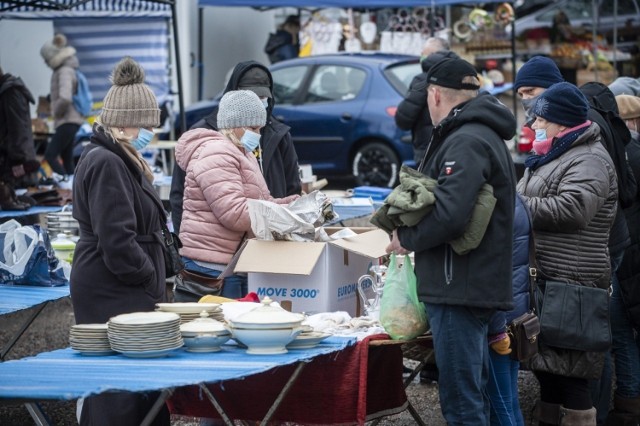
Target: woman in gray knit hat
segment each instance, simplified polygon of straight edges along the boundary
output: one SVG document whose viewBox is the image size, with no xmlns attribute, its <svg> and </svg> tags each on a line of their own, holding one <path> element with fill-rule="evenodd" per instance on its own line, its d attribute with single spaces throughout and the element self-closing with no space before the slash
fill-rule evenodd
<svg viewBox="0 0 640 426">
<path fill-rule="evenodd" d="M 79 221 L 80 237 L 75 249 L 70 285 L 73 308 L 77 324 L 106 323 L 111 317 L 125 313 L 155 310 L 156 303 L 167 302 L 164 251 L 161 234 L 161 222 L 167 220 L 162 205 L 152 184 L 153 175 L 139 152 L 153 137 L 152 129 L 160 124 L 160 112 L 155 95 L 144 83 L 144 71 L 133 59 L 126 57 L 115 66 L 111 78 L 113 84 L 105 97 L 102 114 L 94 125 L 91 141 L 85 148 L 78 163 L 73 188 L 73 217 Z M 139 425 L 155 401 L 157 394 L 117 393 L 104 393 L 84 400 L 80 421 L 80 425 Z M 169 414 L 166 406 L 157 416 L 154 425 L 169 425 Z"/>
<path fill-rule="evenodd" d="M 179 139 L 175 153 L 177 164 L 186 172 L 182 222 L 179 235 L 183 245 L 181 251 L 186 269 L 216 278 L 225 269 L 245 237 L 252 237 L 247 199 L 260 199 L 285 204 L 297 199 L 298 195 L 275 199 L 271 196 L 261 171 L 261 166 L 253 153 L 260 145 L 260 130 L 266 123 L 266 109 L 255 92 L 247 90 L 228 91 L 220 101 L 217 122 L 219 131 L 201 128 L 188 131 Z M 224 279 L 222 295 L 229 298 L 240 298 L 247 294 L 247 276 L 232 275 Z M 195 290 L 189 296 L 180 286 L 176 284 L 175 295 L 177 301 L 197 301 L 202 295 L 213 293 L 205 287 Z"/>
</svg>

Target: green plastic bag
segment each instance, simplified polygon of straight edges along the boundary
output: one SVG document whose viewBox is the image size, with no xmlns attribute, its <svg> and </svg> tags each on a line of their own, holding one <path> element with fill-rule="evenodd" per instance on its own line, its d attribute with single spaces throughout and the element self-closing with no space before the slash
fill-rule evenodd
<svg viewBox="0 0 640 426">
<path fill-rule="evenodd" d="M 380 321 L 386 332 L 395 340 L 410 340 L 424 333 L 428 328 L 428 322 L 426 313 L 423 303 L 418 300 L 417 291 L 417 281 L 409 255 L 405 255 L 403 265 L 398 264 L 395 253 L 392 253 L 389 266 L 387 271 L 383 294 L 381 299 L 380 316 Z"/>
</svg>

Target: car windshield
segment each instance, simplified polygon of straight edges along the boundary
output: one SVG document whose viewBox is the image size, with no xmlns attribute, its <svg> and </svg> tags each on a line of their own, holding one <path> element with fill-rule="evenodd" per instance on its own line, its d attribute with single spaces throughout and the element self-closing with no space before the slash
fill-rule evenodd
<svg viewBox="0 0 640 426">
<path fill-rule="evenodd" d="M 390 66 L 384 70 L 384 74 L 396 91 L 403 96 L 407 93 L 410 83 L 415 76 L 422 72 L 420 65 L 417 61 L 412 63 L 403 63 Z"/>
</svg>

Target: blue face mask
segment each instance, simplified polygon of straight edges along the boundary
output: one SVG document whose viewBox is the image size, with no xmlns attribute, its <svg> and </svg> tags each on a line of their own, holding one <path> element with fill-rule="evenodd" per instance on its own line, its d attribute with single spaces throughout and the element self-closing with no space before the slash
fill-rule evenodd
<svg viewBox="0 0 640 426">
<path fill-rule="evenodd" d="M 269 104 L 268 103 L 268 98 L 263 99 L 261 100 L 266 110 L 267 107 L 268 109 Z"/>
<path fill-rule="evenodd" d="M 137 138 L 131 141 L 132 146 L 139 151 L 143 149 L 150 143 L 154 136 L 154 133 L 144 128 L 140 128 L 139 133 Z"/>
<path fill-rule="evenodd" d="M 535 140 L 538 141 L 546 141 L 547 139 L 547 130 L 545 129 L 535 129 Z"/>
<path fill-rule="evenodd" d="M 245 129 L 245 132 L 240 140 L 245 148 L 246 149 L 251 152 L 255 150 L 259 145 L 261 135 L 252 131 Z"/>
</svg>

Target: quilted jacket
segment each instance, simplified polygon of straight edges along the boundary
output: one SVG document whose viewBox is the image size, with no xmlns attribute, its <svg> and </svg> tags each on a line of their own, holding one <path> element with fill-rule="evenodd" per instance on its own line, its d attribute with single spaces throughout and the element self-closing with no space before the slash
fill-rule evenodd
<svg viewBox="0 0 640 426">
<path fill-rule="evenodd" d="M 261 172 L 257 161 L 253 154 L 238 146 L 219 132 L 207 129 L 194 129 L 183 134 L 179 140 L 175 152 L 177 164 L 186 172 L 182 222 L 179 235 L 183 245 L 180 254 L 194 260 L 226 265 L 231 259 L 245 234 L 252 235 L 247 199 L 267 200 L 281 204 L 287 204 L 300 196 L 297 195 L 276 199 L 271 196 Z"/>
<path fill-rule="evenodd" d="M 527 168 L 516 189 L 524 198 L 531 213 L 536 253 L 536 261 L 541 272 L 547 277 L 563 279 L 578 285 L 606 288 L 610 286 L 610 264 L 608 246 L 609 233 L 617 209 L 617 183 L 614 165 L 603 145 L 599 142 L 600 134 L 598 125 L 593 122 L 563 155 L 533 170 Z M 599 377 L 603 365 L 604 353 L 585 352 L 552 348 L 541 344 L 539 353 L 528 362 L 528 367 L 537 371 L 544 371 L 569 377 L 590 378 Z"/>
</svg>

